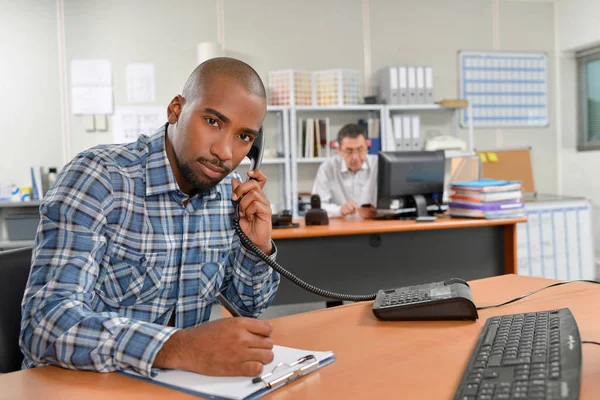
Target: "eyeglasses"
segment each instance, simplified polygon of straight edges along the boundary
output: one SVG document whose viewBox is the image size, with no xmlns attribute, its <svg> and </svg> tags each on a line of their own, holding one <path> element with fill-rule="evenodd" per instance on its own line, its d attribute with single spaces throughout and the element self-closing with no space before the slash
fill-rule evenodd
<svg viewBox="0 0 600 400">
<path fill-rule="evenodd" d="M 347 156 L 351 156 L 355 153 L 358 155 L 365 155 L 367 152 L 367 148 L 363 146 L 361 146 L 361 147 L 353 149 L 341 149 L 342 153 Z"/>
</svg>

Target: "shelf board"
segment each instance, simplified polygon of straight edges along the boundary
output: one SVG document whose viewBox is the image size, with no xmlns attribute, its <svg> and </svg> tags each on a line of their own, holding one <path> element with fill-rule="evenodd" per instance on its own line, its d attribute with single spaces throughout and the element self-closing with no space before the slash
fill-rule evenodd
<svg viewBox="0 0 600 400">
<path fill-rule="evenodd" d="M 9 208 L 30 207 L 39 207 L 41 203 L 41 201 L 34 201 L 17 202 L 7 201 L 0 201 L 0 208 Z"/>
<path fill-rule="evenodd" d="M 452 108 L 445 108 L 437 104 L 396 104 L 392 105 L 387 105 L 389 111 L 418 111 L 439 110 L 455 110 Z"/>
<path fill-rule="evenodd" d="M 262 163 L 262 165 L 281 165 L 285 164 L 285 158 L 280 157 L 278 158 L 263 158 Z M 246 158 L 239 164 L 242 165 L 249 165 L 250 161 Z"/>
<path fill-rule="evenodd" d="M 33 246 L 34 242 L 34 240 L 20 240 L 16 241 L 6 240 L 0 240 L 0 248 L 6 249 L 11 248 L 11 249 L 16 248 L 24 247 Z"/>
<path fill-rule="evenodd" d="M 268 105 L 267 107 L 267 111 L 270 112 L 279 112 L 287 110 L 290 107 L 286 106 L 272 105 Z"/>
<path fill-rule="evenodd" d="M 296 111 L 303 112 L 311 112 L 334 111 L 380 111 L 384 109 L 384 105 L 374 104 L 361 104 L 359 105 L 354 105 L 332 106 L 300 106 L 294 107 Z"/>
<path fill-rule="evenodd" d="M 312 158 L 297 158 L 296 161 L 299 164 L 310 164 L 321 163 L 328 159 L 328 157 L 316 157 Z"/>
<path fill-rule="evenodd" d="M 456 158 L 470 156 L 475 156 L 476 152 L 463 151 L 457 150 L 445 150 L 445 157 L 448 158 Z"/>
</svg>

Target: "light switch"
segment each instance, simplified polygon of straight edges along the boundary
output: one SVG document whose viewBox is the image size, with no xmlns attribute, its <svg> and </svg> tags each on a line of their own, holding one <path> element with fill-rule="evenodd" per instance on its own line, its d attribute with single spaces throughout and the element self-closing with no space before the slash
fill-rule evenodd
<svg viewBox="0 0 600 400">
<path fill-rule="evenodd" d="M 95 119 L 93 115 L 87 115 L 85 116 L 84 117 L 84 124 L 86 132 L 95 132 L 96 130 L 95 123 Z"/>
<path fill-rule="evenodd" d="M 97 115 L 96 114 L 95 119 L 96 130 L 100 132 L 105 132 L 108 130 L 107 123 L 107 116 L 105 115 Z"/>
</svg>

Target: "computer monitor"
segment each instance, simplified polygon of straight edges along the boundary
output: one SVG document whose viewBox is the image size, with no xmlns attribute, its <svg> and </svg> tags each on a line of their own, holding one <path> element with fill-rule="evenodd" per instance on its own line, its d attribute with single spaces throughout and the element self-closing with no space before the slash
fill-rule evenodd
<svg viewBox="0 0 600 400">
<path fill-rule="evenodd" d="M 399 201 L 398 208 L 404 209 L 409 208 L 416 208 L 415 217 L 427 216 L 429 214 L 427 209 L 428 205 L 437 204 L 442 201 L 444 187 L 445 161 L 444 151 L 409 151 L 405 152 L 378 152 L 378 172 L 377 209 L 391 209 L 393 201 Z"/>
</svg>

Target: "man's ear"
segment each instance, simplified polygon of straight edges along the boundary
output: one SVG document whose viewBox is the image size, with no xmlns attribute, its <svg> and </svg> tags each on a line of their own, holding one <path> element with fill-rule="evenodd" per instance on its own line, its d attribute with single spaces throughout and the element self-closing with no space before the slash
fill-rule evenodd
<svg viewBox="0 0 600 400">
<path fill-rule="evenodd" d="M 176 124 L 178 120 L 181 113 L 181 110 L 186 100 L 180 95 L 176 95 L 172 100 L 169 105 L 167 109 L 168 121 L 170 125 Z"/>
<path fill-rule="evenodd" d="M 367 139 L 366 143 L 367 141 L 367 147 L 371 147 L 372 141 L 371 143 L 371 139 Z"/>
</svg>

